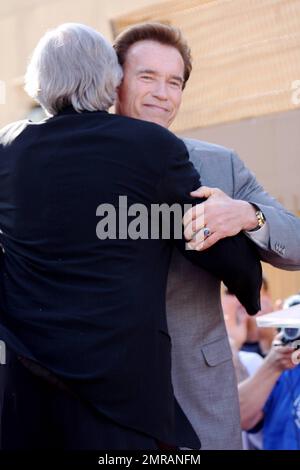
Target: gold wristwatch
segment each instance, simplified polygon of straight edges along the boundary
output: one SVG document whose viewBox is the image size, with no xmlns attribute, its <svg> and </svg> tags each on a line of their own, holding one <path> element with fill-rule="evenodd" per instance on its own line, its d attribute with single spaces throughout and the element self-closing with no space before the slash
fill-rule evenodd
<svg viewBox="0 0 300 470">
<path fill-rule="evenodd" d="M 253 229 L 250 231 L 254 231 L 258 230 L 263 227 L 266 222 L 265 216 L 259 208 L 253 204 L 252 204 L 256 210 L 255 214 L 257 219 L 257 226 Z"/>
</svg>

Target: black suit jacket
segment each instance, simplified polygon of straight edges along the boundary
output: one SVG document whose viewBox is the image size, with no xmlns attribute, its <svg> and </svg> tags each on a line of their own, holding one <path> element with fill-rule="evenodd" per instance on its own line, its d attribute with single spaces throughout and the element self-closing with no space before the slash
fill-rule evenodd
<svg viewBox="0 0 300 470">
<path fill-rule="evenodd" d="M 1 273 L 1 338 L 20 355 L 33 359 L 59 376 L 85 401 L 117 422 L 149 434 L 162 441 L 197 448 L 197 438 L 174 402 L 170 370 L 170 339 L 167 329 L 165 311 L 165 290 L 172 243 L 168 240 L 99 239 L 95 234 L 99 220 L 95 212 L 101 203 L 113 204 L 118 214 L 118 196 L 127 196 L 128 204 L 142 203 L 149 208 L 152 203 L 191 203 L 189 192 L 200 186 L 199 176 L 190 162 L 184 144 L 168 131 L 154 124 L 100 112 L 77 113 L 70 107 L 60 114 L 41 123 L 22 122 L 11 125 L 1 133 L 0 158 L 0 241 L 4 249 Z M 260 265 L 252 246 L 243 235 L 223 242 L 207 253 L 186 252 L 186 256 L 223 278 L 227 276 L 247 298 L 253 311 L 259 307 Z M 243 254 L 247 267 L 243 269 L 243 259 L 236 261 L 231 244 Z M 184 241 L 178 241 L 181 248 L 184 253 Z M 185 434 L 182 440 L 178 428 Z"/>
</svg>

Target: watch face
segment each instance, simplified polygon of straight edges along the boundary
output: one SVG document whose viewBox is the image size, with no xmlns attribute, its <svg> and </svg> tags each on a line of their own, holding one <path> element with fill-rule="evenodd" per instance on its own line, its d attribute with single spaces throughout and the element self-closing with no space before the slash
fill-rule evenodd
<svg viewBox="0 0 300 470">
<path fill-rule="evenodd" d="M 256 214 L 258 222 L 259 227 L 262 227 L 263 226 L 265 222 L 265 218 L 262 212 L 260 210 L 256 212 Z"/>
</svg>

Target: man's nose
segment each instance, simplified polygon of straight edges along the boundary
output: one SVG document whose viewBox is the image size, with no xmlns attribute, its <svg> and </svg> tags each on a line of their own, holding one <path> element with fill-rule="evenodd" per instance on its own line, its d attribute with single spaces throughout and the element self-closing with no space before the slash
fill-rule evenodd
<svg viewBox="0 0 300 470">
<path fill-rule="evenodd" d="M 168 95 L 166 83 L 163 81 L 157 81 L 153 90 L 153 96 L 154 96 L 159 99 L 164 101 L 168 99 Z"/>
</svg>

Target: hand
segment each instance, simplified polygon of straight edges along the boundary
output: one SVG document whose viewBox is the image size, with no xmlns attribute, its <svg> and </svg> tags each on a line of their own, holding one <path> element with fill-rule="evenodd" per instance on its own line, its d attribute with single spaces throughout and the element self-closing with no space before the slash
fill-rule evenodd
<svg viewBox="0 0 300 470">
<path fill-rule="evenodd" d="M 205 202 L 197 205 L 187 211 L 183 217 L 184 231 L 185 238 L 188 242 L 188 248 L 200 251 L 208 248 L 214 244 L 220 239 L 238 234 L 241 230 L 251 230 L 257 226 L 256 212 L 254 206 L 245 201 L 232 199 L 221 190 L 217 188 L 211 188 L 203 186 L 189 194 L 193 197 L 202 198 L 208 198 Z M 210 229 L 210 234 L 206 239 L 203 230 L 205 227 Z"/>
<path fill-rule="evenodd" d="M 280 340 L 282 335 L 280 332 L 276 336 L 272 344 L 272 348 L 266 357 L 265 360 L 269 365 L 272 369 L 279 373 L 283 372 L 285 370 L 295 368 L 296 364 L 293 360 L 292 356 L 295 352 L 295 348 L 290 345 L 283 345 Z"/>
</svg>

